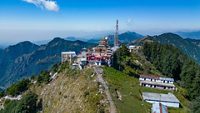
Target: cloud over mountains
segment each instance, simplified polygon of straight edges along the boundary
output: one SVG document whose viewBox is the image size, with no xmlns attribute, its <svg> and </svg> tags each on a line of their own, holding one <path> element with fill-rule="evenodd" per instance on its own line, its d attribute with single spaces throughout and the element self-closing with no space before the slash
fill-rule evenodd
<svg viewBox="0 0 200 113">
<path fill-rule="evenodd" d="M 50 0 L 22 0 L 28 3 L 34 4 L 34 5 L 43 9 L 45 9 L 51 11 L 59 11 L 59 7 L 56 1 Z"/>
</svg>

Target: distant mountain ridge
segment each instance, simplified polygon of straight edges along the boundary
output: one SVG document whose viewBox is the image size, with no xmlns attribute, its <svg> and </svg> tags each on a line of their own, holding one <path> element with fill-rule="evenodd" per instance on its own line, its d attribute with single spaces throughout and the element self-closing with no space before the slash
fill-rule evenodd
<svg viewBox="0 0 200 113">
<path fill-rule="evenodd" d="M 19 43 L 15 45 L 9 47 L 3 50 L 0 50 L 0 67 L 1 65 L 0 72 L 1 75 L 0 80 L 0 86 L 6 87 L 20 79 L 40 73 L 40 71 L 49 69 L 49 68 L 55 64 L 60 62 L 60 55 L 62 51 L 69 51 L 69 50 L 73 51 L 80 52 L 81 49 L 85 47 L 91 47 L 95 45 L 93 44 L 81 41 L 69 41 L 59 38 L 54 38 L 54 39 L 45 45 L 43 45 L 39 46 L 28 41 Z"/>
<path fill-rule="evenodd" d="M 129 43 L 133 41 L 143 37 L 144 36 L 135 32 L 133 32 L 127 31 L 129 32 L 125 32 L 121 34 L 120 33 L 118 37 L 120 42 L 123 43 Z M 109 44 L 113 45 L 114 43 L 114 35 L 108 35 L 107 38 L 108 36 Z M 92 39 L 88 40 L 88 42 L 97 43 L 101 40 L 99 39 Z"/>
<path fill-rule="evenodd" d="M 23 41 L 25 42 L 21 42 L 15 45 L 11 46 L 8 47 L 4 49 L 5 53 L 6 54 L 12 56 L 14 58 L 15 58 L 24 54 L 26 54 L 32 52 L 34 50 L 35 50 L 39 48 L 39 46 L 28 41 Z"/>
<path fill-rule="evenodd" d="M 0 49 L 0 67 L 1 65 L 0 72 L 1 75 L 0 80 L 0 86 L 6 87 L 18 80 L 24 78 L 28 77 L 26 76 L 31 76 L 39 73 L 40 71 L 49 69 L 51 66 L 59 62 L 60 62 L 60 53 L 63 51 L 70 51 L 68 50 L 79 52 L 82 48 L 86 47 L 86 48 L 95 46 L 96 44 L 88 42 L 84 42 L 79 40 L 73 41 L 66 40 L 58 37 L 50 41 L 46 44 L 40 45 L 40 46 L 35 44 L 28 41 L 22 42 L 12 46 L 10 46 L 4 49 Z M 143 38 L 142 39 L 143 36 L 134 32 L 126 32 L 119 35 L 119 40 L 124 43 L 128 44 L 132 42 L 135 44 L 141 44 L 145 42 L 157 41 L 158 42 L 162 44 L 169 44 L 173 45 L 181 50 L 192 58 L 199 62 L 200 64 L 200 48 L 199 46 L 200 42 L 199 40 L 189 39 L 184 39 L 178 35 L 176 34 L 170 33 L 166 33 L 156 36 L 147 36 Z M 109 38 L 109 43 L 113 44 L 114 39 L 114 35 L 110 35 Z M 77 38 L 71 37 L 71 40 L 75 40 Z M 95 40 L 91 42 L 98 42 L 98 40 Z"/>
<path fill-rule="evenodd" d="M 200 63 L 200 47 L 195 43 L 196 42 L 194 41 L 199 42 L 198 40 L 186 39 L 184 39 L 180 36 L 176 34 L 172 33 L 166 33 L 156 36 L 148 36 L 142 39 L 137 40 L 135 43 L 136 44 L 141 44 L 148 41 L 156 41 L 162 44 L 169 44 L 174 46 L 178 48 L 188 55 L 189 56 L 194 59 L 198 62 Z"/>
<path fill-rule="evenodd" d="M 184 39 L 191 42 L 196 45 L 200 47 L 200 39 L 192 39 L 186 38 L 188 39 Z"/>
<path fill-rule="evenodd" d="M 6 81 L 7 78 L 8 80 L 11 75 L 11 72 L 15 73 L 15 71 L 13 71 L 13 69 L 15 66 L 15 60 L 19 57 L 25 54 L 26 54 L 30 53 L 39 48 L 40 47 L 30 42 L 26 41 L 27 42 L 22 42 L 15 45 L 11 46 L 8 47 L 3 50 L 2 51 L 0 57 L 1 55 L 0 63 L 1 69 L 0 67 L 0 72 L 1 76 L 0 79 L 1 83 L 0 84 L 7 83 L 9 84 L 10 81 Z M 19 69 L 18 71 L 20 71 Z"/>
<path fill-rule="evenodd" d="M 98 43 L 102 38 L 107 36 L 108 38 L 109 36 L 109 42 L 112 46 L 113 45 L 114 39 L 114 35 L 108 35 L 105 33 L 103 34 L 101 34 L 96 36 L 80 37 L 71 36 L 64 38 L 65 40 L 74 41 L 78 40 L 90 43 Z M 144 36 L 140 34 L 139 34 L 135 32 L 126 31 L 128 32 L 126 32 L 119 34 L 119 41 L 123 43 L 128 43 L 133 41 L 139 38 L 141 38 Z M 40 41 L 34 42 L 38 45 L 42 45 L 46 44 L 51 40 L 42 40 L 44 41 Z"/>
<path fill-rule="evenodd" d="M 3 49 L 5 47 L 1 45 L 0 44 L 0 49 Z"/>
<path fill-rule="evenodd" d="M 135 32 L 131 32 L 129 31 L 124 33 L 123 33 L 119 35 L 119 40 L 123 43 L 129 43 L 137 39 L 144 37 L 144 36 Z"/>
<path fill-rule="evenodd" d="M 200 31 L 193 31 L 189 32 L 176 32 L 176 34 L 177 34 L 184 38 L 196 39 L 200 39 Z"/>
<path fill-rule="evenodd" d="M 10 46 L 4 49 L 0 49 L 0 66 L 3 68 L 0 68 L 0 75 L 1 73 L 0 81 L 0 86 L 6 87 L 20 79 L 30 76 L 38 74 L 40 71 L 49 69 L 49 68 L 55 64 L 60 62 L 60 53 L 63 51 L 69 51 L 69 50 L 78 52 L 79 53 L 82 48 L 87 47 L 85 48 L 91 47 L 97 45 L 89 41 L 87 42 L 80 41 L 82 40 L 76 40 L 79 38 L 73 37 L 69 37 L 64 39 L 57 37 L 50 41 L 46 44 L 38 45 L 28 41 L 21 42 L 15 45 Z M 134 32 L 124 32 L 126 33 L 119 34 L 119 40 L 124 43 L 128 43 L 134 40 L 142 37 L 143 36 Z M 113 44 L 114 40 L 114 36 L 110 34 L 109 43 Z M 98 43 L 99 40 L 96 40 L 95 43 Z M 43 43 L 46 41 L 42 42 Z"/>
</svg>

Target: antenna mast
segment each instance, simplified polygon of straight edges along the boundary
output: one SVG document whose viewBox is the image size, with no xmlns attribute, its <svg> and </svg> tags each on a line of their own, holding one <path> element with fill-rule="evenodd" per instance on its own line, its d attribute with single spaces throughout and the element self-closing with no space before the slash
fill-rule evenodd
<svg viewBox="0 0 200 113">
<path fill-rule="evenodd" d="M 114 47 L 115 47 L 119 46 L 118 35 L 118 19 L 116 22 L 116 30 L 114 38 Z"/>
</svg>

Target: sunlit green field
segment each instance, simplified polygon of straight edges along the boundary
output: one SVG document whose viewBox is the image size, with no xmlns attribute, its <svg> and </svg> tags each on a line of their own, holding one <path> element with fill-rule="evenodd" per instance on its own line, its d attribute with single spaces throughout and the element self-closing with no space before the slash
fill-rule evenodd
<svg viewBox="0 0 200 113">
<path fill-rule="evenodd" d="M 150 88 L 140 87 L 139 82 L 140 81 L 136 78 L 128 76 L 123 73 L 112 68 L 105 67 L 104 70 L 104 77 L 108 83 L 109 85 L 110 90 L 112 94 L 113 99 L 116 105 L 117 109 L 119 113 L 150 113 L 151 111 L 151 104 L 147 103 L 142 100 L 141 93 L 145 91 L 148 92 L 162 93 L 166 93 L 170 92 L 165 90 L 161 90 Z M 169 108 L 169 113 L 185 113 L 189 112 L 187 107 L 188 103 L 188 102 L 182 95 L 184 89 L 178 88 L 182 90 L 178 90 L 177 92 L 173 92 L 181 102 L 181 108 L 176 109 L 174 108 Z M 116 90 L 118 90 L 122 96 L 122 100 L 117 99 L 117 95 Z"/>
</svg>

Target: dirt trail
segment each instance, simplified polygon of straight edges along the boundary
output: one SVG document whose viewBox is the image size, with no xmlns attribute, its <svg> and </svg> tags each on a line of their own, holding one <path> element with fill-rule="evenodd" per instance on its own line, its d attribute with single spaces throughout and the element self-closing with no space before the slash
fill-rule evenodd
<svg viewBox="0 0 200 113">
<path fill-rule="evenodd" d="M 95 67 L 94 69 L 96 74 L 97 74 L 97 81 L 101 83 L 105 89 L 105 93 L 110 104 L 110 113 L 117 113 L 116 108 L 116 107 L 113 101 L 108 87 L 105 81 L 102 76 L 103 70 L 103 69 L 99 67 Z"/>
</svg>

